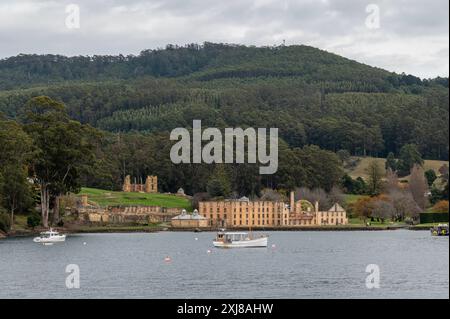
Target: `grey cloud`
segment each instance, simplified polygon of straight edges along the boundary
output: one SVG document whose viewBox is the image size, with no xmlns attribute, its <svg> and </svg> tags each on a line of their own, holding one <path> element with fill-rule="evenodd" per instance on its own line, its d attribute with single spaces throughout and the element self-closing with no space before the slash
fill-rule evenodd
<svg viewBox="0 0 450 319">
<path fill-rule="evenodd" d="M 262 45 L 280 44 L 284 38 L 288 44 L 304 44 L 316 46 L 356 60 L 393 71 L 410 73 L 423 77 L 448 76 L 448 55 L 442 54 L 448 51 L 448 0 L 367 0 L 234 0 L 222 1 L 200 0 L 62 0 L 0 0 L 0 58 L 21 53 L 56 53 L 69 55 L 90 54 L 138 54 L 142 49 L 162 47 L 169 43 L 180 44 L 209 41 Z M 68 31 L 64 26 L 65 6 L 71 3 L 79 4 L 81 8 L 81 29 Z M 380 6 L 381 26 L 380 30 L 368 30 L 365 25 L 367 15 L 365 8 L 370 2 Z"/>
</svg>

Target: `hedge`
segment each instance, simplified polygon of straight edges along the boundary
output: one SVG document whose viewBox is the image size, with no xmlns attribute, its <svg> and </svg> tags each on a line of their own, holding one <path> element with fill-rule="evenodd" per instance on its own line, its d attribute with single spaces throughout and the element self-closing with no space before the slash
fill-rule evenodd
<svg viewBox="0 0 450 319">
<path fill-rule="evenodd" d="M 420 223 L 424 223 L 423 224 L 427 223 L 431 223 L 448 222 L 449 220 L 449 214 L 447 213 L 420 213 Z"/>
</svg>

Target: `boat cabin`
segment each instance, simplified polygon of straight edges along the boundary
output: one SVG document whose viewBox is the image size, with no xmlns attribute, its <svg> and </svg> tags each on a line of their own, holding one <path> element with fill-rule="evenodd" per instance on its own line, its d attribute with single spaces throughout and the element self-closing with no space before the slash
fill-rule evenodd
<svg viewBox="0 0 450 319">
<path fill-rule="evenodd" d="M 41 232 L 40 235 L 41 238 L 48 238 L 56 236 L 59 236 L 59 232 L 58 231 L 54 231 L 53 229 L 48 230 L 50 231 Z"/>
<path fill-rule="evenodd" d="M 248 233 L 244 232 L 219 232 L 217 235 L 217 241 L 221 241 L 226 243 L 230 243 L 232 242 L 249 240 L 250 239 Z"/>
</svg>

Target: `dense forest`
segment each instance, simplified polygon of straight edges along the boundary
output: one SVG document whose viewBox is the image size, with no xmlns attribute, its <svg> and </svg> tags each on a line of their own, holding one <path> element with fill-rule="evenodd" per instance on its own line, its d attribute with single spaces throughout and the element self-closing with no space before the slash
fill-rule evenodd
<svg viewBox="0 0 450 319">
<path fill-rule="evenodd" d="M 0 61 L 0 111 L 13 118 L 17 117 L 26 101 L 35 96 L 44 95 L 66 104 L 71 118 L 107 131 L 156 133 L 169 131 L 175 127 L 189 127 L 194 119 L 202 119 L 204 125 L 219 127 L 279 127 L 281 137 L 291 147 L 301 147 L 312 144 L 331 151 L 346 149 L 353 155 L 368 155 L 385 157 L 391 152 L 397 155 L 404 144 L 416 144 L 425 158 L 448 160 L 449 95 L 448 78 L 423 80 L 410 75 L 392 73 L 355 62 L 330 53 L 306 46 L 252 47 L 206 43 L 204 45 L 168 46 L 164 49 L 142 51 L 139 56 L 118 56 L 68 57 L 49 55 L 21 55 Z"/>
</svg>

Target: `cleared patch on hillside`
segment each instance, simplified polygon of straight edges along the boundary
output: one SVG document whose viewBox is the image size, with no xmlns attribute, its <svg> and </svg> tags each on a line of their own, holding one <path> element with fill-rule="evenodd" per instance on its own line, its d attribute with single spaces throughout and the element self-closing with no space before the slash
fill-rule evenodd
<svg viewBox="0 0 450 319">
<path fill-rule="evenodd" d="M 368 177 L 366 171 L 369 165 L 372 161 L 376 161 L 384 170 L 385 166 L 386 159 L 382 158 L 366 157 L 355 157 L 352 159 L 359 159 L 358 164 L 354 168 L 346 170 L 349 175 L 353 178 L 361 177 L 365 179 Z M 440 167 L 445 164 L 449 165 L 449 161 L 429 160 L 425 160 L 424 167 L 425 170 L 433 169 L 437 175 Z M 402 178 L 403 179 L 408 180 L 409 176 Z"/>
</svg>

